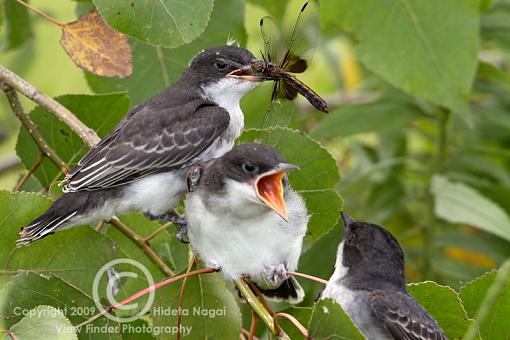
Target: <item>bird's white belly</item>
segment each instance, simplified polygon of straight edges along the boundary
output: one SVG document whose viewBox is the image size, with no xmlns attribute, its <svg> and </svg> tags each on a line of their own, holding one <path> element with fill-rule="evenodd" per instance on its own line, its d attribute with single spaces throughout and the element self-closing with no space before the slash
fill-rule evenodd
<svg viewBox="0 0 510 340">
<path fill-rule="evenodd" d="M 124 190 L 123 197 L 120 201 L 119 206 L 116 210 L 117 213 L 135 210 L 143 212 L 149 212 L 155 215 L 164 214 L 177 205 L 186 191 L 186 182 L 185 180 L 186 170 L 184 169 L 152 175 L 143 178 L 127 185 Z"/>
<path fill-rule="evenodd" d="M 302 243 L 302 239 L 306 227 L 302 228 L 302 232 L 290 231 L 291 226 L 271 210 L 255 219 L 248 219 L 242 220 L 241 224 L 237 224 L 227 216 L 219 216 L 212 214 L 206 209 L 198 196 L 190 196 L 186 206 L 188 222 L 188 234 L 192 247 L 199 257 L 209 266 L 220 267 L 223 274 L 227 279 L 235 279 L 248 274 L 255 282 L 268 265 L 276 265 L 286 262 L 289 270 L 296 270 Z"/>
</svg>

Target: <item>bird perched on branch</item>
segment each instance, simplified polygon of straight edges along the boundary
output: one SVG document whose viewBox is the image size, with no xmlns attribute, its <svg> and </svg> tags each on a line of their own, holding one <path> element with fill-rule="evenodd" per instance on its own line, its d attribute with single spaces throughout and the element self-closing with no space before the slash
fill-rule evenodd
<svg viewBox="0 0 510 340">
<path fill-rule="evenodd" d="M 308 217 L 305 204 L 301 196 L 291 189 L 286 176 L 287 171 L 297 168 L 297 166 L 287 163 L 279 151 L 272 147 L 256 143 L 242 144 L 219 158 L 202 165 L 197 164 L 190 168 L 188 176 L 188 184 L 190 191 L 186 200 L 185 209 L 188 222 L 188 235 L 192 249 L 207 266 L 218 268 L 227 279 L 249 278 L 267 297 L 297 303 L 301 301 L 304 295 L 303 290 L 294 277 L 286 275 L 288 270 L 292 271 L 296 269 L 307 227 Z"/>
<path fill-rule="evenodd" d="M 404 272 L 404 256 L 403 251 L 397 240 L 386 230 L 378 225 L 354 221 L 347 213 L 341 212 L 345 229 L 343 239 L 338 248 L 335 270 L 327 284 L 321 298 L 330 298 L 336 301 L 343 309 L 368 340 L 400 339 L 404 340 L 446 340 L 447 338 L 439 325 L 430 315 L 406 290 Z"/>
<path fill-rule="evenodd" d="M 205 49 L 194 59 L 178 81 L 151 99 L 132 108 L 112 132 L 93 147 L 64 180 L 64 194 L 44 214 L 22 229 L 17 245 L 26 245 L 57 231 L 99 220 L 108 220 L 117 214 L 129 211 L 142 211 L 150 218 L 167 220 L 182 224 L 186 222 L 168 212 L 176 206 L 186 191 L 186 168 L 198 161 L 205 161 L 222 155 L 232 148 L 234 140 L 240 135 L 244 122 L 244 117 L 239 105 L 241 98 L 261 80 L 252 70 L 251 65 L 256 59 L 251 52 L 241 48 L 227 45 Z"/>
</svg>

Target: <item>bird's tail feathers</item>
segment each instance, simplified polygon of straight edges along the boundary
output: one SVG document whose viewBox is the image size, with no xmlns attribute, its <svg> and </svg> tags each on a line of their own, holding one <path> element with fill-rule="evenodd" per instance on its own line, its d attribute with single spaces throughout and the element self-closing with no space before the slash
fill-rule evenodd
<svg viewBox="0 0 510 340">
<path fill-rule="evenodd" d="M 58 230 L 64 229 L 66 222 L 68 222 L 79 212 L 77 211 L 61 215 L 56 215 L 48 211 L 44 214 L 39 217 L 27 226 L 23 228 L 20 232 L 20 238 L 16 242 L 16 246 L 18 247 L 27 245 L 51 234 Z"/>
<path fill-rule="evenodd" d="M 303 289 L 301 286 L 293 276 L 289 276 L 278 288 L 274 289 L 261 289 L 261 292 L 267 297 L 273 300 L 280 301 L 286 301 L 292 304 L 300 303 L 303 299 L 305 294 Z"/>
</svg>

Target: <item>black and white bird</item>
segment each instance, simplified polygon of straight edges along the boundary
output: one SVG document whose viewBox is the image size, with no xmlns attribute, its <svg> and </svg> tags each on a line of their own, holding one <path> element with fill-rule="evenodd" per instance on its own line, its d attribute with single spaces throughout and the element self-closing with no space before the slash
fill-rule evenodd
<svg viewBox="0 0 510 340">
<path fill-rule="evenodd" d="M 184 223 L 168 212 L 178 204 L 186 190 L 186 170 L 191 164 L 221 156 L 232 148 L 235 139 L 240 135 L 244 122 L 244 117 L 239 104 L 241 98 L 261 80 L 251 69 L 251 63 L 256 60 L 253 54 L 242 48 L 231 46 L 220 46 L 206 49 L 196 56 L 178 81 L 151 99 L 131 109 L 126 116 L 111 133 L 99 142 L 64 179 L 64 194 L 44 214 L 22 229 L 17 245 L 25 245 L 42 238 L 56 231 L 100 220 L 108 220 L 117 214 L 129 211 L 140 211 L 154 219 L 164 219 Z"/>
<path fill-rule="evenodd" d="M 297 167 L 286 162 L 282 155 L 273 147 L 256 143 L 242 144 L 219 158 L 201 166 L 197 164 L 190 168 L 188 176 L 188 184 L 190 191 L 186 199 L 185 208 L 188 224 L 188 235 L 193 252 L 208 266 L 219 269 L 227 280 L 248 277 L 268 297 L 293 303 L 299 303 L 304 295 L 302 288 L 294 277 L 286 275 L 288 270 L 293 271 L 297 268 L 303 240 L 307 229 L 308 217 L 306 206 L 301 196 L 291 189 L 287 179 L 286 172 Z"/>
<path fill-rule="evenodd" d="M 409 340 L 426 340 L 430 339 L 443 340 L 448 339 L 439 325 L 428 313 L 406 290 L 404 270 L 404 253 L 397 240 L 386 230 L 378 225 L 354 221 L 346 212 L 341 213 L 345 229 L 343 239 L 338 248 L 335 270 L 321 296 L 322 299 L 331 298 L 338 303 L 368 340 L 402 339 Z"/>
</svg>

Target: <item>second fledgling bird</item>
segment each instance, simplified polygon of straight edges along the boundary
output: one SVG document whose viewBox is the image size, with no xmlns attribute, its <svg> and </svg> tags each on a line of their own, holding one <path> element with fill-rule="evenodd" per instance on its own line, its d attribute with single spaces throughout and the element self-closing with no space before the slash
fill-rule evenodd
<svg viewBox="0 0 510 340">
<path fill-rule="evenodd" d="M 378 225 L 354 221 L 348 214 L 341 212 L 345 228 L 344 237 L 338 248 L 335 270 L 320 298 L 331 298 L 338 303 L 368 340 L 385 340 L 389 339 L 408 340 L 446 340 L 447 338 L 440 326 L 432 317 L 406 290 L 404 272 L 404 256 L 403 251 L 397 240 L 386 230 Z"/>
<path fill-rule="evenodd" d="M 197 165 L 191 168 L 188 174 L 188 185 L 191 192 L 187 198 L 185 207 L 188 224 L 188 235 L 193 250 L 207 266 L 218 268 L 227 279 L 236 279 L 247 276 L 267 297 L 299 303 L 304 295 L 303 290 L 293 276 L 287 276 L 287 270 L 294 271 L 297 267 L 303 240 L 307 228 L 308 216 L 305 204 L 301 196 L 291 189 L 285 172 L 298 167 L 286 162 L 281 154 L 273 147 L 256 143 L 248 143 L 239 146 L 222 157 L 211 161 L 201 166 Z"/>
</svg>

